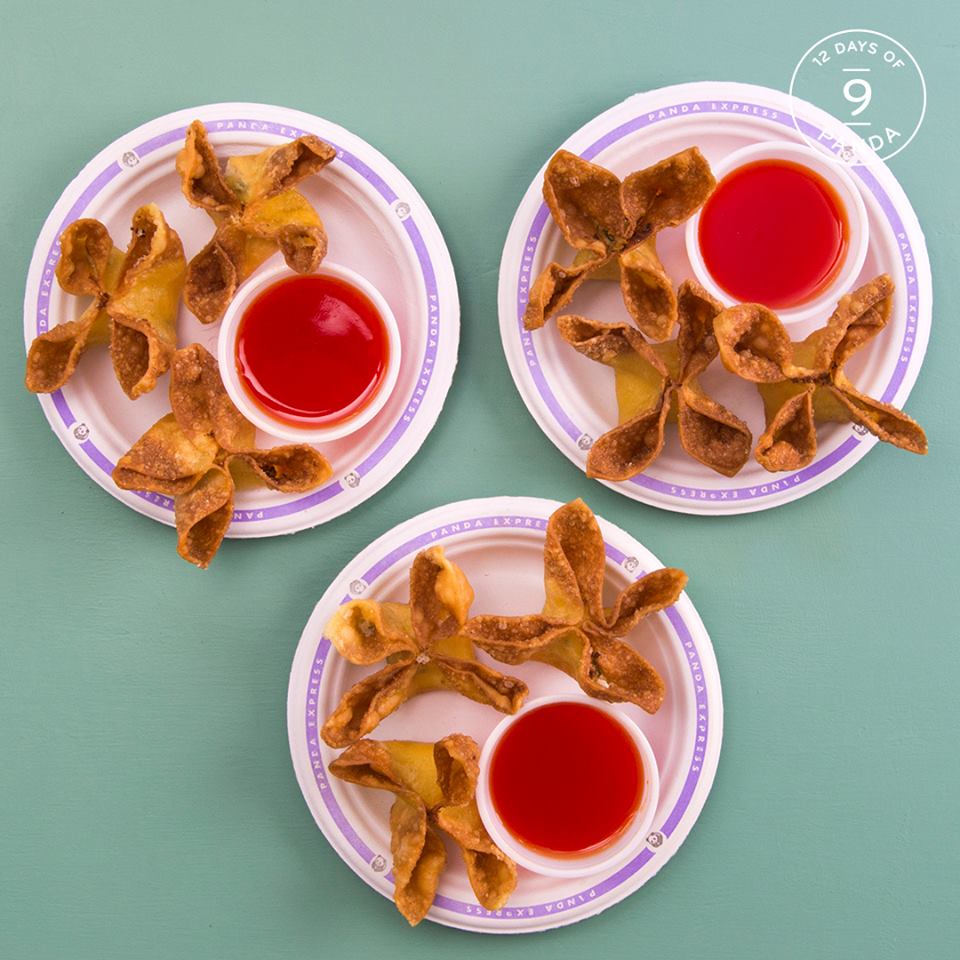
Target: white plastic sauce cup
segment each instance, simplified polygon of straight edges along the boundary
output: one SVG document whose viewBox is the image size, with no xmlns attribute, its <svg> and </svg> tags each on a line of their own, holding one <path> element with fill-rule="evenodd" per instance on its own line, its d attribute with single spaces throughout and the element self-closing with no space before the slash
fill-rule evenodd
<svg viewBox="0 0 960 960">
<path fill-rule="evenodd" d="M 631 719 L 611 705 L 580 694 L 547 696 L 531 701 L 515 714 L 505 717 L 490 734 L 481 751 L 477 801 L 480 817 L 492 839 L 517 864 L 535 873 L 553 877 L 581 877 L 608 871 L 625 863 L 641 852 L 655 816 L 659 799 L 659 771 L 654 752 L 645 735 Z M 502 738 L 518 719 L 539 708 L 555 703 L 570 703 L 585 704 L 605 713 L 618 723 L 633 741 L 643 767 L 643 790 L 640 804 L 629 824 L 612 843 L 593 853 L 582 855 L 552 855 L 526 846 L 510 833 L 497 814 L 491 795 L 490 778 L 493 757 Z"/>
<path fill-rule="evenodd" d="M 299 426 L 273 416 L 252 399 L 242 381 L 236 359 L 236 343 L 241 321 L 246 310 L 260 294 L 273 284 L 285 278 L 299 276 L 282 263 L 262 271 L 242 285 L 227 310 L 221 323 L 218 342 L 218 361 L 225 388 L 230 398 L 248 420 L 261 430 L 291 442 L 322 443 L 347 436 L 370 422 L 386 404 L 397 382 L 401 360 L 400 334 L 396 320 L 386 300 L 370 282 L 349 268 L 325 261 L 311 276 L 329 276 L 340 280 L 356 288 L 372 302 L 383 323 L 388 343 L 387 367 L 375 393 L 361 409 L 347 418 L 322 426 Z"/>
<path fill-rule="evenodd" d="M 732 152 L 713 166 L 713 173 L 718 181 L 734 170 L 749 163 L 765 160 L 784 160 L 806 167 L 823 178 L 836 191 L 846 215 L 848 230 L 848 242 L 843 261 L 834 278 L 812 299 L 792 307 L 777 308 L 775 312 L 785 324 L 815 319 L 826 321 L 841 296 L 852 290 L 865 262 L 869 243 L 869 223 L 866 209 L 859 189 L 838 160 L 833 159 L 805 144 L 784 141 L 752 144 Z M 699 246 L 699 227 L 701 212 L 697 212 L 686 224 L 685 233 L 686 250 L 695 276 L 708 292 L 726 306 L 736 304 L 736 300 L 718 285 L 708 270 Z"/>
</svg>

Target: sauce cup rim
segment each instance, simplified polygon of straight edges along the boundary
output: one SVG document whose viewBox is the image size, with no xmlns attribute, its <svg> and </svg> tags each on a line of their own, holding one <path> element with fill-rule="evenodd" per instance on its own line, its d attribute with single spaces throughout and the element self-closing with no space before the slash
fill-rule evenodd
<svg viewBox="0 0 960 960">
<path fill-rule="evenodd" d="M 833 279 L 814 298 L 794 306 L 777 308 L 773 310 L 784 324 L 820 319 L 825 322 L 841 296 L 852 290 L 865 262 L 869 246 L 869 220 L 861 192 L 840 161 L 803 143 L 785 140 L 754 143 L 734 150 L 712 165 L 714 176 L 718 182 L 735 169 L 757 160 L 779 159 L 805 166 L 824 178 L 836 191 L 844 207 L 848 225 L 848 244 L 842 265 Z M 722 288 L 713 278 L 706 266 L 697 238 L 702 208 L 686 221 L 684 237 L 686 252 L 696 278 L 710 294 L 727 307 L 739 302 Z"/>
<path fill-rule="evenodd" d="M 397 382 L 401 360 L 401 340 L 396 319 L 386 299 L 371 282 L 348 267 L 326 260 L 311 274 L 297 274 L 283 262 L 262 270 L 242 285 L 227 309 L 221 322 L 217 344 L 217 357 L 221 375 L 227 394 L 243 415 L 262 431 L 289 442 L 317 444 L 339 439 L 354 433 L 367 424 L 383 409 L 393 392 Z M 273 416 L 253 401 L 243 384 L 236 363 L 236 342 L 241 321 L 247 308 L 265 290 L 282 279 L 301 277 L 327 276 L 344 281 L 363 293 L 373 304 L 385 329 L 389 350 L 386 370 L 376 392 L 366 405 L 350 417 L 325 426 L 298 427 Z"/>
<path fill-rule="evenodd" d="M 659 798 L 659 769 L 654 752 L 647 738 L 634 720 L 611 705 L 582 694 L 556 694 L 529 701 L 516 713 L 504 717 L 490 733 L 481 750 L 476 798 L 481 820 L 496 845 L 520 866 L 534 873 L 551 877 L 570 878 L 594 875 L 620 866 L 642 850 L 656 814 Z M 581 856 L 552 855 L 527 847 L 511 834 L 496 812 L 491 795 L 490 776 L 493 755 L 501 739 L 517 720 L 535 710 L 555 703 L 572 703 L 589 705 L 615 719 L 630 736 L 640 757 L 643 768 L 644 788 L 641 802 L 631 821 L 614 842 L 594 853 Z"/>
</svg>

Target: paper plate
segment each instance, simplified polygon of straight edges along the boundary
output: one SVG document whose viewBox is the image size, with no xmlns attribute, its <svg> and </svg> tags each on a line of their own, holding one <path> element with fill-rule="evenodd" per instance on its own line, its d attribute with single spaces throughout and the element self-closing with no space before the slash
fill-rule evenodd
<svg viewBox="0 0 960 960">
<path fill-rule="evenodd" d="M 324 745 L 317 731 L 349 686 L 378 667 L 355 667 L 339 656 L 322 632 L 338 605 L 355 597 L 407 601 L 408 571 L 416 551 L 437 543 L 464 569 L 476 593 L 473 613 L 522 614 L 539 610 L 543 595 L 543 548 L 547 519 L 561 504 L 545 499 L 504 497 L 463 501 L 431 510 L 386 533 L 350 562 L 322 596 L 304 630 L 293 662 L 288 693 L 288 732 L 293 763 L 301 789 L 319 827 L 346 864 L 385 898 L 393 895 L 388 815 L 392 796 L 328 777 L 327 765 L 339 752 Z M 644 849 L 628 864 L 612 872 L 576 879 L 546 878 L 521 870 L 518 885 L 507 906 L 493 913 L 477 905 L 458 851 L 452 848 L 429 919 L 445 925 L 488 934 L 532 932 L 572 923 L 603 911 L 642 886 L 673 856 L 697 819 L 711 787 L 720 751 L 723 713 L 719 674 L 709 637 L 689 598 L 684 593 L 675 606 L 642 622 L 629 637 L 664 677 L 668 693 L 663 707 L 653 717 L 628 703 L 618 707 L 644 730 L 657 756 L 661 779 L 660 803 Z M 501 718 L 499 713 L 450 692 L 434 692 L 411 700 L 376 729 L 374 738 L 434 741 L 454 732 L 469 734 L 481 744 Z M 599 520 L 606 544 L 608 588 L 617 592 L 661 562 L 625 531 Z M 531 698 L 580 690 L 572 678 L 544 664 L 530 663 L 501 669 L 526 681 Z"/>
<path fill-rule="evenodd" d="M 351 268 L 369 279 L 390 303 L 403 337 L 402 367 L 396 387 L 386 407 L 356 435 L 318 447 L 333 464 L 333 480 L 310 494 L 284 494 L 262 488 L 237 491 L 230 537 L 253 537 L 292 532 L 322 523 L 347 511 L 376 493 L 413 457 L 437 419 L 454 373 L 459 335 L 459 305 L 452 262 L 436 222 L 420 195 L 389 160 L 354 134 L 324 119 L 282 107 L 241 102 L 192 107 L 155 119 L 121 137 L 92 159 L 65 191 L 46 220 L 34 250 L 25 293 L 24 331 L 27 347 L 38 333 L 79 315 L 88 300 L 63 294 L 54 277 L 62 229 L 81 216 L 104 221 L 118 247 L 127 247 L 132 212 L 144 202 L 155 201 L 181 237 L 188 259 L 201 249 L 213 233 L 213 224 L 203 211 L 187 206 L 173 162 L 191 120 L 202 119 L 219 155 L 253 152 L 304 134 L 316 134 L 336 148 L 338 157 L 321 173 L 298 187 L 319 210 L 329 236 L 328 260 Z M 85 354 L 76 373 L 63 389 L 39 399 L 53 430 L 82 469 L 112 495 L 143 514 L 173 525 L 172 499 L 162 496 L 117 490 L 109 476 L 117 460 L 148 427 L 169 410 L 166 375 L 155 390 L 132 403 L 116 382 L 106 349 L 94 347 Z M 219 324 L 204 326 L 182 306 L 179 319 L 179 343 L 201 342 L 215 355 Z M 282 442 L 260 433 L 261 446 Z"/>
<path fill-rule="evenodd" d="M 633 96 L 586 124 L 561 146 L 609 168 L 621 176 L 694 144 L 713 162 L 747 144 L 773 140 L 805 141 L 798 129 L 814 141 L 821 136 L 859 144 L 858 155 L 866 161 L 848 168 L 863 196 L 870 224 L 870 247 L 859 282 L 886 271 L 896 283 L 892 316 L 886 329 L 847 365 L 847 372 L 859 390 L 902 408 L 919 372 L 929 336 L 932 302 L 930 266 L 924 238 L 910 203 L 889 169 L 846 127 L 816 107 L 773 89 L 737 83 L 701 82 L 672 86 Z M 529 286 L 551 259 L 572 263 L 572 255 L 542 200 L 542 168 L 519 205 L 506 241 L 500 266 L 498 303 L 502 344 L 518 391 L 542 430 L 568 458 L 583 470 L 592 441 L 618 422 L 612 371 L 578 354 L 560 339 L 553 321 L 538 331 L 525 332 L 522 322 Z M 729 480 L 690 458 L 681 448 L 674 427 L 668 426 L 665 450 L 643 475 L 606 485 L 628 497 L 668 510 L 701 514 L 735 514 L 772 508 L 811 493 L 847 471 L 878 441 L 859 426 L 826 423 L 819 428 L 816 461 L 796 473 L 770 474 L 751 458 L 737 476 Z M 717 359 L 700 380 L 708 393 L 747 421 L 756 440 L 764 430 L 762 404 L 754 386 L 727 374 Z M 567 310 L 607 321 L 629 320 L 617 284 L 585 282 Z M 692 275 L 681 225 L 658 234 L 658 252 L 675 284 Z M 790 325 L 792 338 L 800 339 L 827 320 Z M 905 456 L 901 451 L 885 450 L 884 456 Z"/>
</svg>

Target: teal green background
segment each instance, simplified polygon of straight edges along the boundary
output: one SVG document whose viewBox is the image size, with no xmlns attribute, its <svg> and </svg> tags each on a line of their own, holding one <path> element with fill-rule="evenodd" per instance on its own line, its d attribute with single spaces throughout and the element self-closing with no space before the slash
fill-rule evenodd
<svg viewBox="0 0 960 960">
<path fill-rule="evenodd" d="M 683 3 L 308 3 L 13 3 L 4 0 L 0 43 L 0 205 L 2 573 L 0 675 L 0 956 L 9 960 L 166 958 L 451 957 L 547 955 L 554 957 L 948 957 L 959 935 L 957 691 L 960 674 L 957 371 L 960 348 L 957 255 L 957 15 L 948 0 L 914 3 Z M 583 477 L 540 433 L 513 388 L 498 338 L 495 298 L 500 250 L 516 205 L 542 162 L 575 128 L 632 92 L 691 79 L 741 80 L 785 89 L 798 57 L 819 37 L 847 27 L 868 27 L 897 36 L 921 62 L 929 89 L 928 117 L 914 142 L 891 162 L 925 229 L 934 272 L 935 318 L 927 360 L 906 409 L 928 429 L 932 453 L 925 460 L 882 446 L 829 488 L 770 513 L 719 519 L 679 516 L 634 503 Z M 275 102 L 322 115 L 348 127 L 394 159 L 430 204 L 450 246 L 460 285 L 464 325 L 459 368 L 441 420 L 411 465 L 373 501 L 324 527 L 271 541 L 228 541 L 206 574 L 177 559 L 172 531 L 121 506 L 78 470 L 23 387 L 22 293 L 35 236 L 59 193 L 86 160 L 123 132 L 169 110 L 218 99 Z M 343 864 L 314 825 L 290 769 L 284 715 L 288 669 L 302 627 L 325 585 L 357 551 L 396 523 L 449 500 L 499 494 L 586 497 L 595 511 L 630 531 L 667 563 L 683 566 L 719 657 L 726 707 L 725 743 L 713 794 L 687 842 L 656 880 L 599 918 L 533 938 L 490 940 L 425 923 L 414 931 Z"/>
</svg>

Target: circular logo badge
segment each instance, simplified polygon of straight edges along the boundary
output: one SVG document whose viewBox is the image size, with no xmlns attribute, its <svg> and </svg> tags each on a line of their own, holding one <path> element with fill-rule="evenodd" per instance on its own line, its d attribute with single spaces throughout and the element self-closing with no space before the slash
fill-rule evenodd
<svg viewBox="0 0 960 960">
<path fill-rule="evenodd" d="M 926 108 L 926 85 L 919 65 L 911 53 L 900 43 L 891 37 L 873 30 L 851 29 L 828 35 L 809 48 L 797 64 L 790 82 L 790 95 L 815 104 L 828 112 L 865 141 L 874 153 L 885 160 L 895 156 L 913 140 L 922 123 Z M 846 162 L 857 162 L 857 150 L 849 143 L 840 142 L 824 144 L 832 149 L 839 159 Z M 794 111 L 794 124 L 804 136 L 809 136 L 799 123 Z"/>
</svg>

